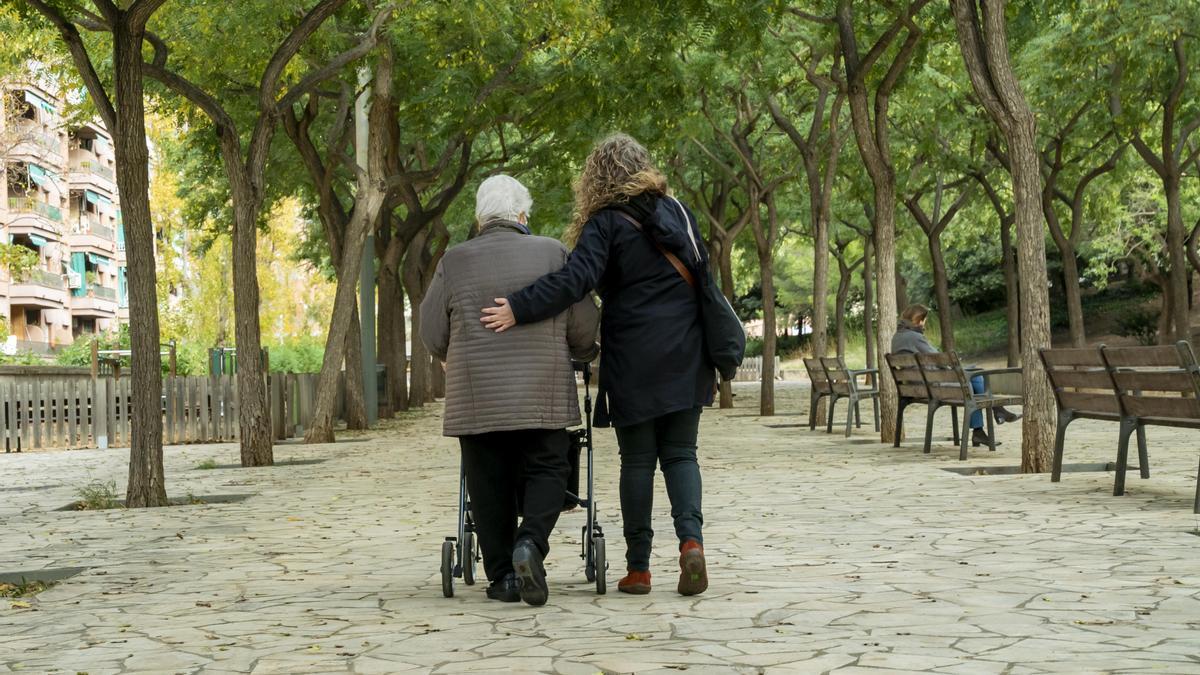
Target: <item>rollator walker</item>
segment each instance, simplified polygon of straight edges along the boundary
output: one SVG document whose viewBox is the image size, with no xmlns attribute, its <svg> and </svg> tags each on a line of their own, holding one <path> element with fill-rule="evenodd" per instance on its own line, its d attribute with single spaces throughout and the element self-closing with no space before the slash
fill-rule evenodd
<svg viewBox="0 0 1200 675">
<path fill-rule="evenodd" d="M 594 490 L 593 438 L 592 427 L 592 401 L 590 391 L 591 365 L 587 363 L 573 362 L 574 369 L 581 372 L 584 384 L 584 428 L 569 431 L 571 446 L 570 450 L 571 472 L 563 510 L 579 507 L 586 509 L 586 521 L 582 528 L 581 557 L 584 561 L 584 573 L 588 582 L 594 582 L 597 594 L 605 595 L 607 566 L 603 531 L 598 521 Z M 462 579 L 467 586 L 474 585 L 476 565 L 482 558 L 475 535 L 475 528 L 466 481 L 465 466 L 460 460 L 459 503 L 456 536 L 445 537 L 441 551 L 441 578 L 443 596 L 449 598 L 454 596 L 455 579 Z M 580 454 L 586 449 L 586 499 L 578 496 Z"/>
</svg>

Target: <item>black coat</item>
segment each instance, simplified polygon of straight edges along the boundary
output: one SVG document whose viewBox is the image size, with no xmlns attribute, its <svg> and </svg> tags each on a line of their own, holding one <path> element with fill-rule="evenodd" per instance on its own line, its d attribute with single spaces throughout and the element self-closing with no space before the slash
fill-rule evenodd
<svg viewBox="0 0 1200 675">
<path fill-rule="evenodd" d="M 685 262 L 699 280 L 707 273 L 707 254 L 689 211 L 696 248 L 688 237 L 686 219 L 674 201 L 643 194 L 627 205 L 602 210 L 591 217 L 584 226 L 576 246 L 563 267 L 507 298 L 518 323 L 537 322 L 558 314 L 595 288 L 602 298 L 600 384 L 595 419 L 596 426 L 629 426 L 669 413 L 712 404 L 716 376 L 705 355 L 697 294 L 655 246 L 654 240 Z M 641 232 L 614 209 L 619 208 L 643 224 Z"/>
</svg>

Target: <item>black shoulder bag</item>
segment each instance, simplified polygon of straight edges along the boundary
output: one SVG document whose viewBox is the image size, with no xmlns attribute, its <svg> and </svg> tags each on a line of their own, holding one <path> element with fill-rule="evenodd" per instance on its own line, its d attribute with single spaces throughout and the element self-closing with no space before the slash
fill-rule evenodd
<svg viewBox="0 0 1200 675">
<path fill-rule="evenodd" d="M 702 278 L 698 281 L 683 262 L 676 256 L 650 237 L 655 246 L 672 265 L 689 286 L 698 292 L 698 302 L 707 358 L 724 380 L 733 380 L 744 358 L 746 335 L 742 324 L 728 301 L 705 266 L 701 271 Z M 675 198 L 669 197 L 684 218 L 688 235 L 698 261 L 702 260 L 692 229 L 691 219 L 686 210 Z M 617 210 L 618 214 L 635 226 L 640 231 L 644 231 L 640 223 L 624 212 Z"/>
</svg>

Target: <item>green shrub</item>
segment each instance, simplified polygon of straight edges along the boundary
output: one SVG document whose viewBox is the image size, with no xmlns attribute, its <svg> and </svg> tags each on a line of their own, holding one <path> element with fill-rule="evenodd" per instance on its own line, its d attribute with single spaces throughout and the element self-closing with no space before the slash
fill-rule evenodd
<svg viewBox="0 0 1200 675">
<path fill-rule="evenodd" d="M 1158 316 L 1156 312 L 1140 308 L 1132 308 L 1117 317 L 1117 325 L 1115 331 L 1120 336 L 1134 338 L 1139 344 L 1148 346 L 1156 344 L 1158 333 Z"/>
<path fill-rule="evenodd" d="M 789 335 L 777 337 L 776 351 L 779 358 L 786 358 L 797 354 L 808 348 L 810 340 L 810 335 L 796 336 Z M 752 337 L 747 339 L 745 357 L 758 357 L 762 355 L 763 345 L 763 339 Z"/>
<path fill-rule="evenodd" d="M 75 505 L 76 510 L 100 510 L 116 508 L 120 506 L 116 483 L 114 481 L 104 482 L 95 480 L 77 489 L 76 492 L 79 498 Z"/>
</svg>

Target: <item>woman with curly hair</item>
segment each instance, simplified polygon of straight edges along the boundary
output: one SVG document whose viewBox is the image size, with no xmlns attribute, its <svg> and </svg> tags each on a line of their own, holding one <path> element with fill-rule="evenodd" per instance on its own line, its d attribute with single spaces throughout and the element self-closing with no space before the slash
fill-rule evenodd
<svg viewBox="0 0 1200 675">
<path fill-rule="evenodd" d="M 650 592 L 651 514 L 656 464 L 662 467 L 680 552 L 679 594 L 702 594 L 708 584 L 702 540 L 701 477 L 697 459 L 697 430 L 702 407 L 712 403 L 715 372 L 705 355 L 697 294 L 692 286 L 707 273 L 707 258 L 692 213 L 670 195 L 665 176 L 653 166 L 645 148 L 628 135 L 617 134 L 600 141 L 592 151 L 575 186 L 575 214 L 565 238 L 575 247 L 564 266 L 486 309 L 481 320 L 496 332 L 556 316 L 595 289 L 602 299 L 600 380 L 594 424 L 615 427 L 620 451 L 620 494 L 628 573 L 618 584 L 618 590 L 639 595 Z"/>
</svg>

